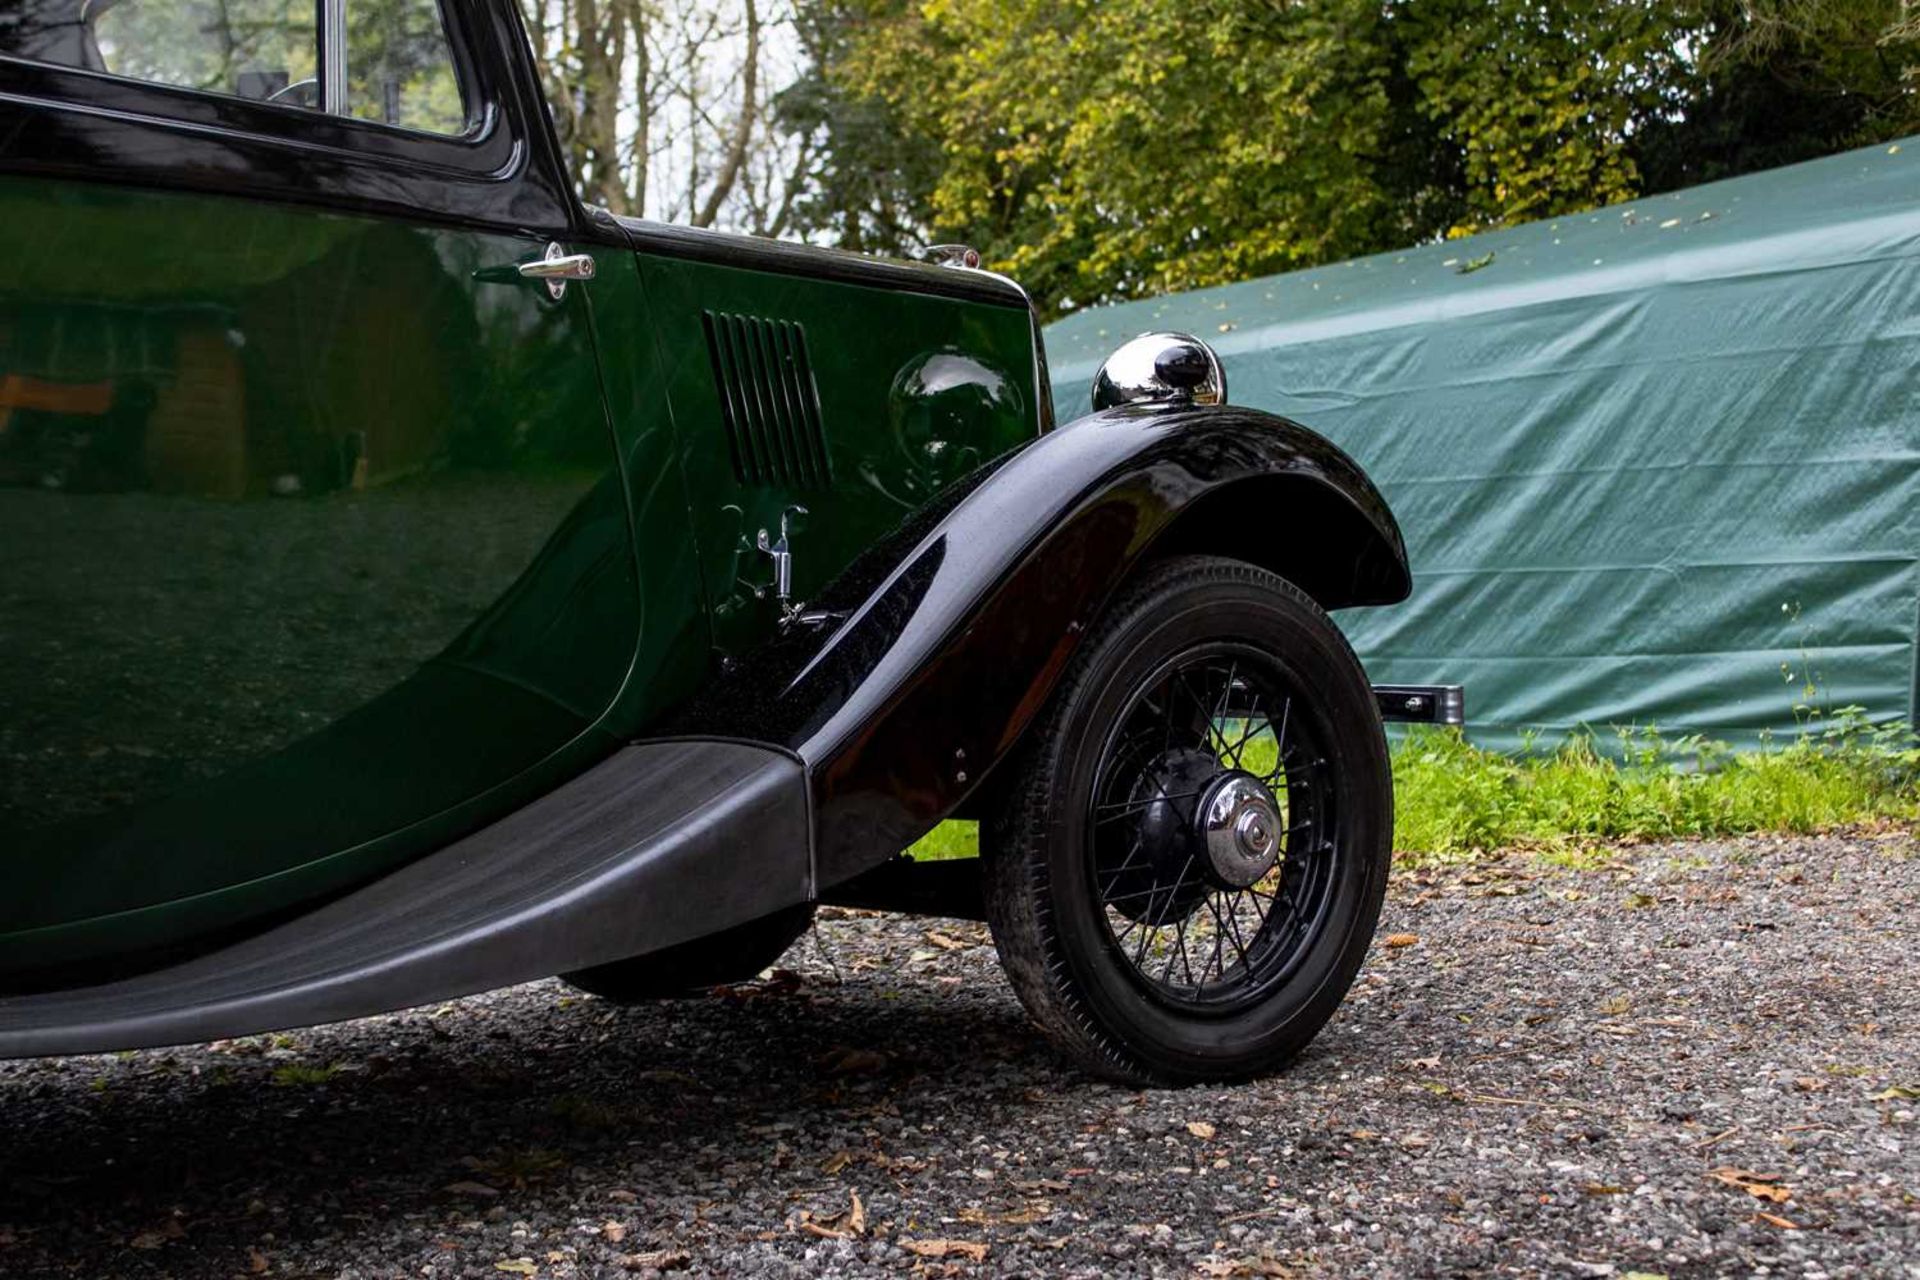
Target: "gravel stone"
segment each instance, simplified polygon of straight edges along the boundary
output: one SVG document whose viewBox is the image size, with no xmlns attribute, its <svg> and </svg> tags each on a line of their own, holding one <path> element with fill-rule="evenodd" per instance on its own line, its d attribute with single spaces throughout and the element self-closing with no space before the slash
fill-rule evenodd
<svg viewBox="0 0 1920 1280">
<path fill-rule="evenodd" d="M 1030 1029 L 1000 975 L 983 926 L 833 911 L 783 961 L 802 981 L 754 983 L 702 998 L 621 1010 L 552 982 L 341 1026 L 176 1050 L 0 1064 L 0 1275 L 41 1277 L 562 1277 L 1458 1275 L 1873 1277 L 1920 1280 L 1920 981 L 1920 841 L 1896 831 L 1619 849 L 1572 867 L 1521 856 L 1397 878 L 1381 928 L 1419 941 L 1374 952 L 1339 1016 L 1291 1070 L 1248 1086 L 1136 1092 L 1073 1075 Z"/>
</svg>

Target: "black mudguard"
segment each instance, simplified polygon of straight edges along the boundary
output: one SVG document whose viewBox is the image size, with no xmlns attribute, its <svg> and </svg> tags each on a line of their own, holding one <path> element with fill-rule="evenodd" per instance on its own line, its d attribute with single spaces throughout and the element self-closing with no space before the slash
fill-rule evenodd
<svg viewBox="0 0 1920 1280">
<path fill-rule="evenodd" d="M 1010 753 L 1059 677 L 1087 625 L 1143 556 L 1179 551 L 1229 555 L 1271 568 L 1296 582 L 1326 608 L 1396 602 L 1411 589 L 1404 543 L 1389 508 L 1358 465 L 1327 440 L 1290 421 L 1243 407 L 1120 408 L 1079 419 L 961 482 L 848 570 L 813 606 L 831 617 L 813 627 L 803 624 L 735 672 L 689 713 L 689 727 L 768 740 L 795 751 L 807 765 L 815 819 L 815 889 L 818 894 L 884 862 L 959 808 Z"/>
</svg>

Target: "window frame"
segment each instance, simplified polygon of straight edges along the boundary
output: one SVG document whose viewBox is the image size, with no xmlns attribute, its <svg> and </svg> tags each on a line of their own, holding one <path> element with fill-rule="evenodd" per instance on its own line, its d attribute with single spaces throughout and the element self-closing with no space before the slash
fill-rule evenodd
<svg viewBox="0 0 1920 1280">
<path fill-rule="evenodd" d="M 575 223 L 574 204 L 546 125 L 544 101 L 524 62 L 525 35 L 511 0 L 438 0 L 456 76 L 460 77 L 472 122 L 464 134 L 446 135 L 314 108 L 255 100 L 0 53 L 0 172 L 29 172 L 252 195 L 404 215 L 417 219 L 560 230 Z M 314 0 L 345 16 L 344 0 Z M 345 63 L 336 59 L 333 68 L 344 79 Z"/>
</svg>

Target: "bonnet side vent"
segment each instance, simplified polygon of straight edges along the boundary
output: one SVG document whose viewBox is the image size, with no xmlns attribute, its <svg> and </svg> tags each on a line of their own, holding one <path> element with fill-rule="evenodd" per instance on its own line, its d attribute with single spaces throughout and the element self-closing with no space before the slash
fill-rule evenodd
<svg viewBox="0 0 1920 1280">
<path fill-rule="evenodd" d="M 741 484 L 809 489 L 828 488 L 832 477 L 821 421 L 819 399 L 803 327 L 793 322 L 705 311 L 703 322 L 734 473 Z"/>
</svg>

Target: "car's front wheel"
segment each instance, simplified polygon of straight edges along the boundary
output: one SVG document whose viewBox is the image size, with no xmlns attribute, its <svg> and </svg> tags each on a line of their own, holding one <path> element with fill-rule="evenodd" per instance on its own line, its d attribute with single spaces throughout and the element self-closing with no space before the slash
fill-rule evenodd
<svg viewBox="0 0 1920 1280">
<path fill-rule="evenodd" d="M 1154 564 L 1131 583 L 1093 629 L 1033 731 L 999 816 L 982 831 L 989 917 L 1002 962 L 1030 1015 L 1084 1067 L 1125 1081 L 1174 1083 L 1240 1078 L 1275 1068 L 1300 1051 L 1332 1015 L 1361 965 L 1382 904 L 1390 851 L 1392 791 L 1385 737 L 1366 676 L 1338 629 L 1306 594 L 1271 573 L 1229 559 L 1184 557 Z"/>
</svg>

